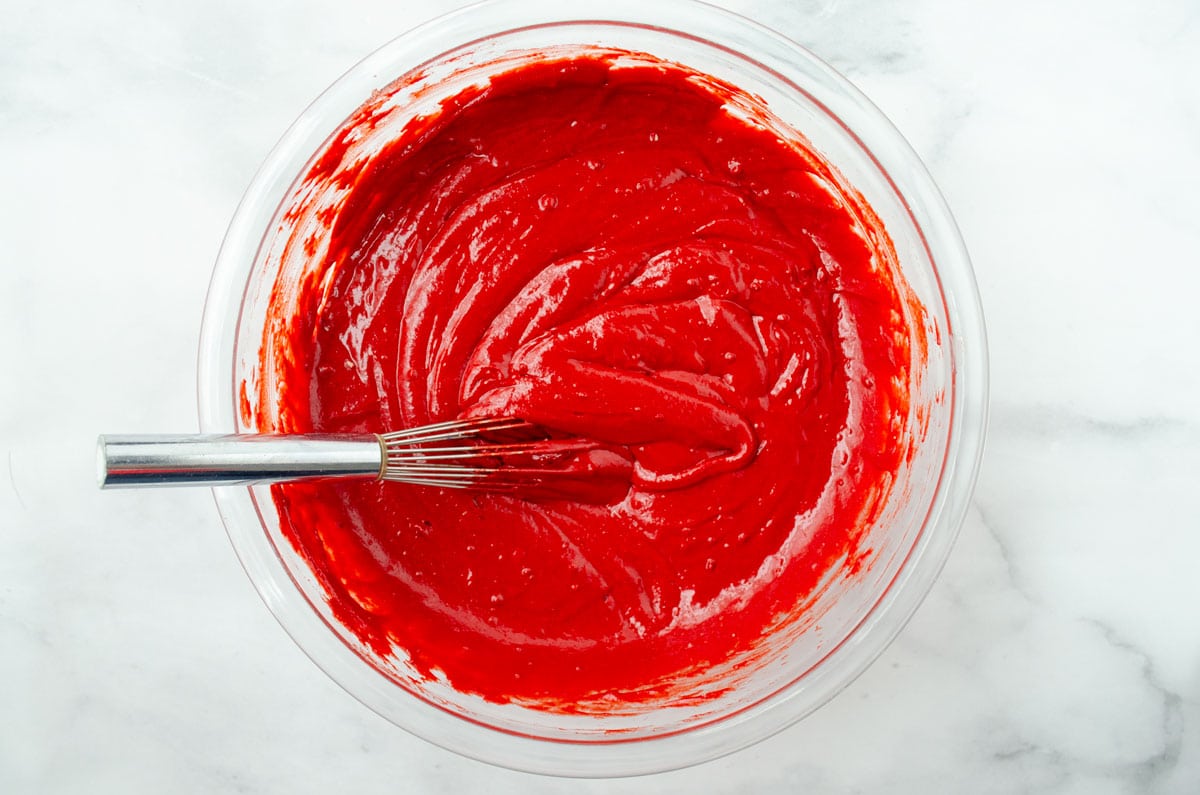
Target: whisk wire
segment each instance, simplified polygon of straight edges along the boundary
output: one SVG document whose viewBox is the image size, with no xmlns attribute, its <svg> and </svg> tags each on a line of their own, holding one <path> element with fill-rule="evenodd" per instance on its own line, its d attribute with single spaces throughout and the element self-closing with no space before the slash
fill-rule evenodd
<svg viewBox="0 0 1200 795">
<path fill-rule="evenodd" d="M 478 418 L 438 423 L 411 431 L 402 431 L 380 435 L 384 456 L 380 480 L 444 487 L 496 491 L 510 490 L 545 473 L 535 463 L 560 460 L 562 456 L 586 449 L 590 446 L 577 440 L 552 440 L 544 429 L 519 418 Z"/>
</svg>

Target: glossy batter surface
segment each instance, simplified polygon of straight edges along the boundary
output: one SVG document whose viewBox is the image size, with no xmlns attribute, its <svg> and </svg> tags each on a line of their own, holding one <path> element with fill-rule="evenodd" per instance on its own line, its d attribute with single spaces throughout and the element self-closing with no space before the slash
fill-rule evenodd
<svg viewBox="0 0 1200 795">
<path fill-rule="evenodd" d="M 715 665 L 750 658 L 765 633 L 801 612 L 820 581 L 861 564 L 860 536 L 886 497 L 905 453 L 912 321 L 887 238 L 871 210 L 797 137 L 745 111 L 730 112 L 732 89 L 673 65 L 598 52 L 529 61 L 457 97 L 387 146 L 369 165 L 346 168 L 343 146 L 370 115 L 352 118 L 311 172 L 334 175 L 349 192 L 329 223 L 332 236 L 295 308 L 280 307 L 268 326 L 271 422 L 282 431 L 376 432 L 471 415 L 515 415 L 599 444 L 589 464 L 618 486 L 600 499 L 519 498 L 370 483 L 287 485 L 273 491 L 285 533 L 322 582 L 338 620 L 383 655 L 395 649 L 425 676 L 444 677 L 460 691 L 566 712 L 662 700 Z"/>
</svg>

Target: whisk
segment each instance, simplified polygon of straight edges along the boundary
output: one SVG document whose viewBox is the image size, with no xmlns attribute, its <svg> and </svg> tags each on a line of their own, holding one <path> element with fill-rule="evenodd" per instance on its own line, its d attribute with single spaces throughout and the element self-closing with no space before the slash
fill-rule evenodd
<svg viewBox="0 0 1200 795">
<path fill-rule="evenodd" d="M 98 441 L 98 477 L 101 488 L 144 486 L 253 484 L 320 478 L 367 478 L 428 486 L 503 491 L 544 479 L 553 472 L 555 463 L 593 446 L 580 439 L 555 439 L 542 427 L 518 418 L 478 418 L 449 421 L 391 433 L 351 435 L 102 435 Z"/>
</svg>

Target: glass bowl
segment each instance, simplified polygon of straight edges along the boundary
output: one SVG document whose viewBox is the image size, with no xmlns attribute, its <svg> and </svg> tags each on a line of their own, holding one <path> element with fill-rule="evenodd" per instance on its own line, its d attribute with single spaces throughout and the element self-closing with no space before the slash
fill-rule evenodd
<svg viewBox="0 0 1200 795">
<path fill-rule="evenodd" d="M 969 260 L 950 213 L 918 157 L 879 111 L 851 85 L 806 49 L 742 17 L 689 0 L 608 2 L 601 14 L 581 21 L 559 0 L 493 0 L 452 13 L 402 35 L 355 66 L 304 112 L 269 155 L 235 213 L 216 264 L 205 308 L 198 375 L 201 430 L 207 433 L 252 432 L 244 410 L 262 343 L 264 318 L 280 261 L 270 251 L 300 177 L 339 126 L 376 92 L 409 74 L 411 113 L 453 91 L 455 75 L 510 53 L 565 45 L 602 46 L 649 53 L 712 75 L 760 98 L 774 114 L 798 130 L 875 210 L 893 240 L 901 271 L 924 308 L 927 361 L 914 378 L 912 408 L 924 431 L 885 508 L 863 543 L 873 550 L 870 565 L 834 577 L 799 623 L 779 634 L 777 653 L 718 698 L 621 715 L 564 715 L 483 701 L 436 682 L 416 681 L 396 660 L 381 658 L 364 648 L 332 615 L 317 580 L 283 537 L 268 488 L 262 486 L 216 490 L 218 507 L 238 556 L 264 601 L 299 647 L 352 695 L 394 723 L 445 748 L 487 762 L 538 773 L 583 776 L 638 775 L 698 763 L 752 744 L 806 716 L 851 682 L 893 639 L 927 593 L 947 557 L 968 505 L 983 446 L 987 393 L 986 347 L 981 311 Z"/>
</svg>

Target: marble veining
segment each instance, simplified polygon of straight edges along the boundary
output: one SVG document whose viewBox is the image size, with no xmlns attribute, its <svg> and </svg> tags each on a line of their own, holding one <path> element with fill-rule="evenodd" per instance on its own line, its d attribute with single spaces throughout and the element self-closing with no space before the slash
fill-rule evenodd
<svg viewBox="0 0 1200 795">
<path fill-rule="evenodd" d="M 125 0 L 49 3 L 13 0 L 0 27 L 0 246 L 0 788 L 3 793 L 365 792 L 626 793 L 1200 793 L 1200 402 L 1200 224 L 1200 6 L 1191 0 L 1157 0 L 1145 4 L 833 0 L 728 0 L 725 4 L 807 45 L 858 85 L 903 132 L 941 186 L 972 252 L 987 314 L 992 363 L 992 428 L 973 506 L 939 581 L 901 635 L 860 678 L 809 719 L 751 748 L 692 769 L 628 780 L 560 781 L 498 769 L 445 752 L 391 726 L 349 697 L 300 653 L 262 604 L 236 561 L 209 494 L 194 491 L 100 493 L 94 486 L 93 441 L 98 432 L 194 430 L 196 340 L 208 276 L 227 223 L 258 164 L 305 105 L 354 62 L 393 36 L 458 4 L 349 2 L 153 4 Z"/>
</svg>

